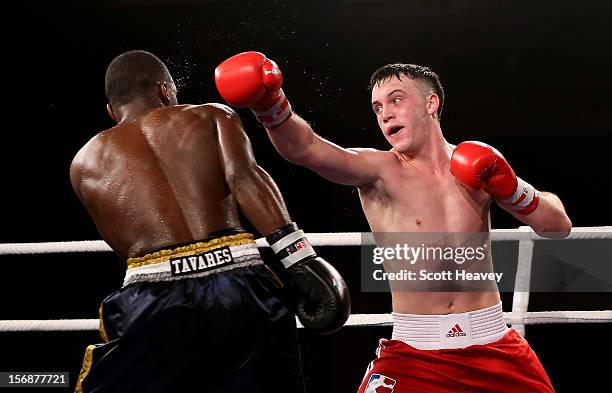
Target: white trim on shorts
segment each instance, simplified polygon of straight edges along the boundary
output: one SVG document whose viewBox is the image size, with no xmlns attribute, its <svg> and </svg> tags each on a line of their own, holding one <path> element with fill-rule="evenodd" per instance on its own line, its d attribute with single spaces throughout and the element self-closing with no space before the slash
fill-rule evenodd
<svg viewBox="0 0 612 393">
<path fill-rule="evenodd" d="M 255 242 L 229 247 L 234 263 L 214 269 L 181 276 L 172 276 L 171 271 L 170 256 L 166 259 L 160 262 L 127 269 L 123 284 L 125 286 L 135 282 L 148 282 L 171 281 L 197 277 L 202 277 L 243 267 L 249 266 L 264 265 L 256 243 Z"/>
<path fill-rule="evenodd" d="M 392 313 L 393 321 L 393 331 L 391 339 L 401 341 L 417 349 L 428 350 L 463 348 L 473 345 L 484 345 L 498 341 L 509 331 L 504 318 L 501 302 L 493 306 L 464 313 L 440 315 L 425 315 Z"/>
</svg>

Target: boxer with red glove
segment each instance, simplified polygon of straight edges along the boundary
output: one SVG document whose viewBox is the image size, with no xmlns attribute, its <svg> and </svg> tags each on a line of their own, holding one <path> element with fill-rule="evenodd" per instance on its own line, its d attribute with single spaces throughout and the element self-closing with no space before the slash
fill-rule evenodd
<svg viewBox="0 0 612 393">
<path fill-rule="evenodd" d="M 268 135 L 276 149 L 287 161 L 308 168 L 334 183 L 357 187 L 364 212 L 372 231 L 400 233 L 450 232 L 477 233 L 490 229 L 489 196 L 481 192 L 466 195 L 460 184 L 486 190 L 517 218 L 545 237 L 556 231 L 565 237 L 572 227 L 561 202 L 554 194 L 536 191 L 517 177 L 499 153 L 490 147 L 476 143 L 464 143 L 456 149 L 451 164 L 452 173 L 459 181 L 448 181 L 449 172 L 440 176 L 439 168 L 448 168 L 450 147 L 443 135 L 440 122 L 444 99 L 444 90 L 437 75 L 427 67 L 411 64 L 392 63 L 380 68 L 370 77 L 371 105 L 380 129 L 392 146 L 389 150 L 341 147 L 315 133 L 310 124 L 292 111 L 281 89 L 282 78 L 277 66 L 260 53 L 248 52 L 233 57 L 217 67 L 215 78 L 218 90 L 226 101 L 233 105 L 251 108 L 266 127 Z M 475 292 L 470 281 L 457 280 L 457 290 L 436 293 L 419 296 L 409 282 L 406 290 L 392 290 L 394 326 L 391 340 L 380 340 L 377 357 L 370 365 L 359 390 L 363 393 L 384 385 L 399 393 L 436 391 L 450 393 L 460 390 L 554 392 L 552 385 L 538 359 L 518 333 L 507 329 L 499 294 L 495 289 Z M 299 232 L 289 226 L 268 240 L 280 260 L 287 264 L 299 261 L 285 270 L 289 291 L 296 296 L 297 309 L 304 324 L 318 325 L 317 312 L 305 313 L 311 303 L 325 315 L 342 316 L 343 309 L 336 308 L 342 291 L 337 290 L 332 274 L 318 268 L 326 268 L 303 241 Z M 471 325 L 470 315 L 486 315 L 484 326 L 477 323 L 457 341 L 452 329 Z M 499 385 L 500 369 L 511 383 Z M 427 372 L 445 363 L 447 368 L 438 373 Z M 493 271 L 492 261 L 487 257 L 485 271 Z M 333 321 L 328 327 L 322 324 L 323 330 L 335 329 Z M 431 267 L 439 271 L 443 266 Z"/>
<path fill-rule="evenodd" d="M 215 83 L 220 94 L 228 104 L 238 107 L 247 107 L 251 109 L 261 123 L 267 128 L 272 128 L 285 122 L 292 115 L 292 109 L 281 88 L 283 81 L 282 73 L 274 61 L 267 59 L 262 53 L 250 51 L 238 54 L 226 60 L 215 69 Z"/>
<path fill-rule="evenodd" d="M 451 158 L 450 167 L 451 172 L 463 185 L 475 189 L 483 189 L 494 198 L 510 205 L 517 212 L 525 215 L 534 211 L 539 204 L 539 197 L 534 187 L 516 176 L 513 170 L 498 150 L 484 143 L 472 141 L 468 141 L 459 144 L 454 150 Z"/>
</svg>

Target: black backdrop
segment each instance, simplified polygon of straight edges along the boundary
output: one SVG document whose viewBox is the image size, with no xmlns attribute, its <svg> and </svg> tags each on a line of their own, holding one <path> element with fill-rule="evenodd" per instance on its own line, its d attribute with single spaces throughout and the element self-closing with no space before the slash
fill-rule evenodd
<svg viewBox="0 0 612 393">
<path fill-rule="evenodd" d="M 608 187 L 610 176 L 609 154 L 612 126 L 609 116 L 612 99 L 610 4 L 604 1 L 579 1 L 494 2 L 482 0 L 430 1 L 350 0 L 331 2 L 137 0 L 129 1 L 68 2 L 14 4 L 4 10 L 3 147 L 0 161 L 3 177 L 1 242 L 19 242 L 99 239 L 98 233 L 69 187 L 68 168 L 74 153 L 95 133 L 113 124 L 106 114 L 103 81 L 105 68 L 113 57 L 128 49 L 149 49 L 165 61 L 179 86 L 180 103 L 220 102 L 213 80 L 214 66 L 239 51 L 260 50 L 278 62 L 285 76 L 286 92 L 295 110 L 310 122 L 321 135 L 343 146 L 388 148 L 371 112 L 366 84 L 370 74 L 379 66 L 391 62 L 412 62 L 429 66 L 440 75 L 447 97 L 441 126 L 450 143 L 477 139 L 498 147 L 520 175 L 539 189 L 559 194 L 575 226 L 612 225 Z M 90 255 L 2 256 L 0 319 L 95 318 L 99 301 L 122 282 L 122 264 L 111 254 Z M 324 181 L 311 172 L 284 162 L 271 146 L 263 130 L 246 111 L 240 110 L 260 164 L 270 172 L 282 191 L 294 220 L 309 232 L 368 231 L 355 190 Z M 528 326 L 527 335 L 560 392 L 578 391 L 574 386 L 597 386 L 607 380 L 603 366 L 593 358 L 605 344 L 611 325 Z M 316 392 L 354 392 L 373 353 L 377 338 L 390 334 L 390 328 L 348 328 L 329 337 L 316 337 L 301 331 L 309 387 Z M 31 370 L 71 371 L 73 381 L 86 344 L 98 341 L 94 332 L 72 333 L 0 333 L 0 371 Z M 352 287 L 355 313 L 390 312 L 389 295 L 363 293 L 359 291 L 358 250 L 321 248 L 319 253 L 333 261 Z M 590 309 L 612 308 L 610 293 L 556 294 L 532 294 L 531 310 Z M 496 207 L 491 214 L 494 228 L 516 228 L 520 223 Z M 512 294 L 503 293 L 505 312 L 510 309 Z"/>
</svg>

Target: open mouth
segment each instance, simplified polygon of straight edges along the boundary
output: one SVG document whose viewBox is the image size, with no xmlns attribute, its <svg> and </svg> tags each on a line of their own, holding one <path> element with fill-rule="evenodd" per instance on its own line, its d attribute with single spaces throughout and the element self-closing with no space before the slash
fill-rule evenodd
<svg viewBox="0 0 612 393">
<path fill-rule="evenodd" d="M 402 126 L 394 126 L 396 127 L 392 127 L 389 131 L 389 136 L 391 136 L 401 131 L 404 127 Z"/>
</svg>

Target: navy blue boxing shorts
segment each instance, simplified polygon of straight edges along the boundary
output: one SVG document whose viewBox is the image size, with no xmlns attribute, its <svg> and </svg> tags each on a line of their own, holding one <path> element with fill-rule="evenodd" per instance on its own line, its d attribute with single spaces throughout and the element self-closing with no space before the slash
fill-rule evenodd
<svg viewBox="0 0 612 393">
<path fill-rule="evenodd" d="M 264 264 L 251 234 L 234 234 L 129 259 L 123 287 L 106 298 L 100 307 L 100 333 L 105 343 L 87 346 L 75 392 L 100 393 L 140 392 L 145 393 L 216 392 L 304 392 L 295 317 L 283 300 L 282 285 Z"/>
</svg>

